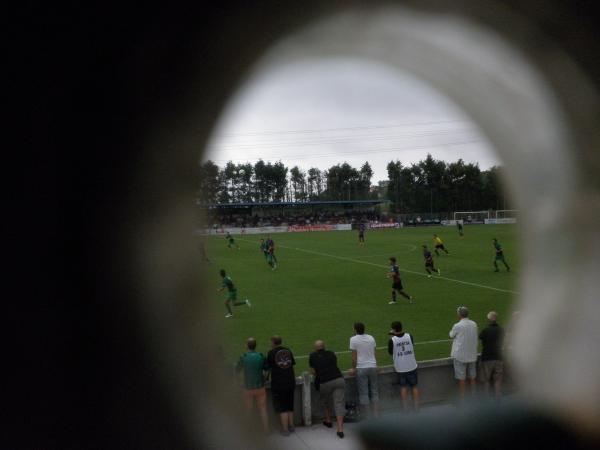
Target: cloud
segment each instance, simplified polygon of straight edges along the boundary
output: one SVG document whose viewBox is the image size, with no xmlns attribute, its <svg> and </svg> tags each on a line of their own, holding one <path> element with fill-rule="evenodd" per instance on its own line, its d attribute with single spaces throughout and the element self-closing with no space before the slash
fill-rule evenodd
<svg viewBox="0 0 600 450">
<path fill-rule="evenodd" d="M 368 160 L 374 171 L 374 182 L 387 178 L 386 166 L 389 161 L 399 159 L 406 165 L 419 161 L 429 153 L 439 160 L 454 161 L 461 158 L 468 162 L 478 162 L 483 169 L 500 163 L 490 144 L 474 122 L 446 97 L 419 79 L 379 63 L 349 58 L 333 58 L 325 60 L 306 60 L 272 66 L 255 73 L 228 105 L 204 157 L 221 165 L 230 160 L 237 162 L 253 162 L 259 159 L 283 161 L 288 166 L 298 165 L 302 168 L 316 167 L 323 169 L 345 161 L 357 167 Z"/>
</svg>

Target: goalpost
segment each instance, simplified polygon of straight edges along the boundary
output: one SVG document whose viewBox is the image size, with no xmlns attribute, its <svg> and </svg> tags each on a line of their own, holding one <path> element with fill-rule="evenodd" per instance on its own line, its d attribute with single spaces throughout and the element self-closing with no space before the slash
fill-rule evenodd
<svg viewBox="0 0 600 450">
<path fill-rule="evenodd" d="M 489 209 L 484 211 L 458 211 L 454 212 L 454 222 L 460 221 L 462 223 L 484 223 L 486 219 L 490 219 L 490 213 Z"/>
</svg>

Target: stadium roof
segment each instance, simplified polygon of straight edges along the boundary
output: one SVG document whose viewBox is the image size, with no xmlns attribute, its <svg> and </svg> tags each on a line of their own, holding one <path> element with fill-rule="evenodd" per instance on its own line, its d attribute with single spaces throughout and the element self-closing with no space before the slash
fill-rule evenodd
<svg viewBox="0 0 600 450">
<path fill-rule="evenodd" d="M 229 203 L 220 203 L 202 204 L 198 201 L 198 205 L 209 209 L 222 208 L 239 208 L 262 207 L 272 207 L 299 206 L 297 207 L 308 206 L 331 205 L 331 206 L 340 205 L 373 205 L 391 202 L 388 200 L 340 200 L 338 201 L 318 201 L 296 202 L 251 202 Z"/>
</svg>

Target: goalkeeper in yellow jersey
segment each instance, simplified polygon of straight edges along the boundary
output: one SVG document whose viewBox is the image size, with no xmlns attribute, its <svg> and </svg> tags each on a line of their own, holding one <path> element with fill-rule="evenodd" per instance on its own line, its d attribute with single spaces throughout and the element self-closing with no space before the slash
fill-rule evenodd
<svg viewBox="0 0 600 450">
<path fill-rule="evenodd" d="M 442 240 L 437 234 L 433 234 L 434 247 L 434 251 L 438 257 L 440 255 L 439 250 L 443 251 L 447 254 L 449 254 L 448 250 L 445 247 Z"/>
</svg>

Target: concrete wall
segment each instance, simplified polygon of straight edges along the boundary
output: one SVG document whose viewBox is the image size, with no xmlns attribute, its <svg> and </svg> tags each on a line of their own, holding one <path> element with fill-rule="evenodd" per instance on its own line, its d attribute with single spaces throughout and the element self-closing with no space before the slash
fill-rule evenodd
<svg viewBox="0 0 600 450">
<path fill-rule="evenodd" d="M 422 405 L 451 402 L 455 398 L 457 390 L 451 357 L 437 360 L 423 361 L 418 363 L 418 385 L 420 392 Z M 310 422 L 320 422 L 323 416 L 319 395 L 311 381 L 310 389 L 304 388 L 304 377 L 297 377 L 297 383 L 294 408 L 294 417 L 297 425 L 306 424 Z M 392 365 L 379 368 L 379 386 L 380 408 L 383 412 L 401 408 L 400 397 L 400 388 L 397 382 L 397 376 Z M 346 402 L 354 402 L 358 404 L 358 396 L 355 378 L 344 372 L 346 383 Z M 504 386 L 503 391 L 509 393 L 514 391 L 515 387 L 509 373 L 505 369 Z M 274 424 L 277 420 L 273 409 L 269 389 L 268 394 L 268 408 Z M 310 408 L 310 417 L 302 411 L 305 405 Z M 303 390 L 306 392 L 310 391 L 310 396 L 303 395 Z"/>
</svg>

